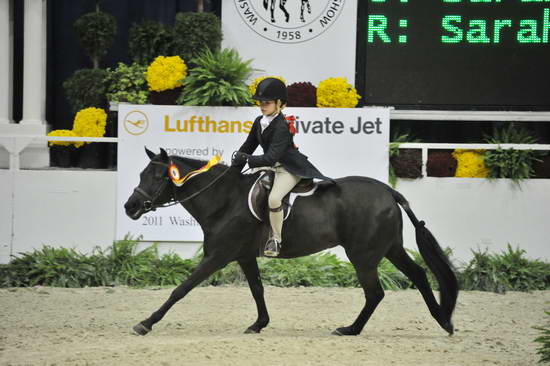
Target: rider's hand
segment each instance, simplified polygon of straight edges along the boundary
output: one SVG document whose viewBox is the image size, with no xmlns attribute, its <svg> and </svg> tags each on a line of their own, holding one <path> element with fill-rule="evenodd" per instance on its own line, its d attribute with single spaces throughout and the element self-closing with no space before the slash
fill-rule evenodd
<svg viewBox="0 0 550 366">
<path fill-rule="evenodd" d="M 250 156 L 251 155 L 238 151 L 237 151 L 233 154 L 231 166 L 235 166 L 244 165 L 248 160 Z"/>
</svg>

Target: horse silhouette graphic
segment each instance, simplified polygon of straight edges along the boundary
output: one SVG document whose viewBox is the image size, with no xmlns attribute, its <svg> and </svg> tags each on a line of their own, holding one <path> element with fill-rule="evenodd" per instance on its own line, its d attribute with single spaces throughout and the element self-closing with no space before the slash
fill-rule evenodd
<svg viewBox="0 0 550 366">
<path fill-rule="evenodd" d="M 271 22 L 276 23 L 275 17 L 274 15 L 275 7 L 277 0 L 263 0 L 263 5 L 265 10 L 269 9 L 271 16 Z M 307 8 L 308 13 L 311 14 L 311 6 L 309 0 L 301 0 L 300 16 L 300 20 L 305 24 L 304 11 Z M 285 20 L 288 24 L 290 17 L 290 15 L 285 6 L 287 1 L 288 0 L 279 0 L 279 7 L 285 16 Z"/>
</svg>

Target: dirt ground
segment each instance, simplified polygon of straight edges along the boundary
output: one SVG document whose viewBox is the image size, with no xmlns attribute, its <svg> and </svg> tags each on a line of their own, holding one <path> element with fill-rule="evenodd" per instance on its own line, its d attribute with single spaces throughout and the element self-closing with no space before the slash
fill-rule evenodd
<svg viewBox="0 0 550 366">
<path fill-rule="evenodd" d="M 364 303 L 362 289 L 318 288 L 286 288 L 266 287 L 266 297 L 272 323 L 260 334 L 249 335 L 242 332 L 256 319 L 256 308 L 247 287 L 202 287 L 194 290 L 171 310 L 147 337 L 132 334 L 131 327 L 154 311 L 169 296 L 171 289 L 143 290 L 116 288 L 67 289 L 40 287 L 25 289 L 0 289 L 0 365 L 378 365 L 468 365 L 535 365 L 537 361 L 535 338 L 538 332 L 531 327 L 543 323 L 545 309 L 550 309 L 550 291 L 501 295 L 481 292 L 461 292 L 454 319 L 456 334 L 450 338 L 432 319 L 419 293 L 414 290 L 388 292 L 361 335 L 356 337 L 339 337 L 330 334 L 335 328 L 351 324 Z"/>
</svg>

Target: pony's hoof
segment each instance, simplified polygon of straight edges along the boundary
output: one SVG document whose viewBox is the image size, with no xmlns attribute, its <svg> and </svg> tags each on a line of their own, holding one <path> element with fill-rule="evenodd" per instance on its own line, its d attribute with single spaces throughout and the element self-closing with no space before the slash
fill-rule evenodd
<svg viewBox="0 0 550 366">
<path fill-rule="evenodd" d="M 143 336 L 149 333 L 151 330 L 143 325 L 142 323 L 139 323 L 133 327 L 134 332 L 138 334 Z"/>
<path fill-rule="evenodd" d="M 332 335 L 345 336 L 354 336 L 358 334 L 358 333 L 353 331 L 350 327 L 340 327 L 342 328 L 338 328 L 331 333 Z"/>
<path fill-rule="evenodd" d="M 247 334 L 256 334 L 260 333 L 260 330 L 252 328 L 253 327 L 250 327 L 246 329 L 244 333 Z"/>
<path fill-rule="evenodd" d="M 440 326 L 447 332 L 448 332 L 449 336 L 452 336 L 454 333 L 454 326 L 452 322 L 450 321 L 441 321 L 443 322 L 439 322 Z"/>
</svg>

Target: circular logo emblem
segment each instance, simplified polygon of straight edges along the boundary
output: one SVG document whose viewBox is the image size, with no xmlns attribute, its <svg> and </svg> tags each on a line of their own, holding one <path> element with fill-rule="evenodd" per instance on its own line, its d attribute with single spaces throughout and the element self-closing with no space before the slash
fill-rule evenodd
<svg viewBox="0 0 550 366">
<path fill-rule="evenodd" d="M 250 0 L 246 1 L 240 0 L 234 0 L 235 6 L 243 21 L 256 33 L 269 40 L 280 43 L 297 43 L 306 42 L 318 36 L 327 30 L 336 22 L 344 7 L 346 0 Z"/>
<path fill-rule="evenodd" d="M 132 135 L 141 135 L 147 130 L 149 123 L 147 116 L 143 112 L 139 111 L 130 111 L 126 116 L 124 120 L 124 127 L 127 132 Z"/>
</svg>

